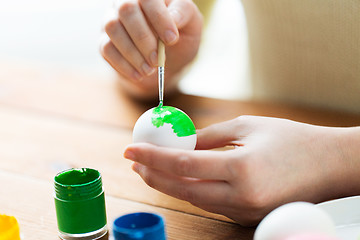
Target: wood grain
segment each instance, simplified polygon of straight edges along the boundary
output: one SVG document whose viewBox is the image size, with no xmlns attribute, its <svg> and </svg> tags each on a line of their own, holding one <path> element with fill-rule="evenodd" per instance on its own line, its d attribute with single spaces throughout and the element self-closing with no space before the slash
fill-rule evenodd
<svg viewBox="0 0 360 240">
<path fill-rule="evenodd" d="M 0 183 L 2 183 L 0 190 L 0 213 L 15 216 L 19 222 L 22 238 L 28 240 L 45 240 L 58 239 L 57 234 L 56 215 L 53 197 L 53 187 L 52 182 L 18 174 L 0 170 Z M 224 222 L 171 210 L 114 197 L 106 196 L 106 202 L 108 226 L 111 230 L 111 225 L 114 219 L 124 214 L 129 213 L 142 211 L 158 213 L 165 218 L 167 234 L 169 240 L 184 240 L 188 239 L 197 240 L 208 239 L 206 240 L 233 239 L 252 239 L 254 228 L 243 228 L 238 225 Z"/>
<path fill-rule="evenodd" d="M 39 65 L 33 65 L 26 67 L 0 62 L 0 104 L 16 107 L 30 109 L 34 111 L 41 111 L 52 114 L 120 127 L 132 128 L 137 118 L 146 110 L 157 104 L 157 99 L 152 103 L 134 102 L 120 91 L 116 77 L 104 79 L 101 75 L 89 75 L 75 71 L 64 70 L 53 67 L 46 67 Z M 188 113 L 194 121 L 197 128 L 201 128 L 217 122 L 228 120 L 241 115 L 259 115 L 286 118 L 308 123 L 330 126 L 349 126 L 360 125 L 360 115 L 342 112 L 338 112 L 308 107 L 304 107 L 268 102 L 238 101 L 227 101 L 179 94 L 171 99 L 166 98 L 166 104 L 178 107 Z"/>
</svg>

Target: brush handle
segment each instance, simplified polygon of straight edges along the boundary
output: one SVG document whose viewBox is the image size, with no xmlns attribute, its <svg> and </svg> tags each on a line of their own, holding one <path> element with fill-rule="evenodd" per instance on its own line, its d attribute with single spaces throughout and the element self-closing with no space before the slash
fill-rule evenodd
<svg viewBox="0 0 360 240">
<path fill-rule="evenodd" d="M 164 67 L 165 65 L 165 47 L 164 43 L 160 40 L 158 42 L 158 66 L 160 67 Z"/>
<path fill-rule="evenodd" d="M 160 40 L 159 39 L 158 46 L 158 76 L 159 94 L 159 98 L 160 104 L 158 105 L 162 106 L 163 102 L 164 90 L 164 78 L 165 54 L 165 48 L 164 43 Z"/>
</svg>

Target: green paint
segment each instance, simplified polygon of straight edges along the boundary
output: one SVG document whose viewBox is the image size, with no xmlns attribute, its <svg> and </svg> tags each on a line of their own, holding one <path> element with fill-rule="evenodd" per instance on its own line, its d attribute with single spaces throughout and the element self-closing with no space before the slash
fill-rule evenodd
<svg viewBox="0 0 360 240">
<path fill-rule="evenodd" d="M 63 233 L 74 234 L 81 234 L 96 231 L 106 226 L 106 221 L 105 200 L 100 173 L 97 170 L 86 168 L 80 169 L 72 169 L 59 173 L 55 178 L 55 204 L 59 231 Z"/>
<path fill-rule="evenodd" d="M 55 181 L 60 184 L 64 185 L 77 186 L 75 185 L 89 184 L 94 181 L 96 181 L 99 177 L 100 179 L 100 173 L 97 171 L 93 169 L 82 168 L 80 169 L 71 169 L 73 170 L 63 172 L 55 177 Z"/>
<path fill-rule="evenodd" d="M 158 128 L 162 126 L 166 123 L 172 124 L 172 128 L 174 132 L 178 137 L 182 137 L 189 136 L 197 133 L 194 125 L 190 117 L 180 110 L 176 108 L 169 106 L 163 106 L 159 104 L 159 106 L 153 109 L 152 116 L 152 124 L 156 127 Z"/>
</svg>

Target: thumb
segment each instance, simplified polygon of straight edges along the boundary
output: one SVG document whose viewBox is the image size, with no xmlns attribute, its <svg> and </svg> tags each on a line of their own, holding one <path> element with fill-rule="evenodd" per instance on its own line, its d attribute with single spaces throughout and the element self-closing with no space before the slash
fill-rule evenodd
<svg viewBox="0 0 360 240">
<path fill-rule="evenodd" d="M 236 118 L 231 120 L 211 125 L 203 129 L 197 130 L 197 142 L 196 149 L 201 150 L 217 148 L 222 147 L 229 145 L 234 145 L 234 142 L 242 137 L 240 133 L 241 128 L 243 128 L 241 121 Z"/>
</svg>

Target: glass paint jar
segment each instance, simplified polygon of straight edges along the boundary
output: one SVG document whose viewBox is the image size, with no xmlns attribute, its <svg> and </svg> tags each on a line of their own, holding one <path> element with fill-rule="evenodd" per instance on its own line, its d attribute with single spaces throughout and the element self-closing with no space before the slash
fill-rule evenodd
<svg viewBox="0 0 360 240">
<path fill-rule="evenodd" d="M 107 228 L 105 202 L 105 198 L 100 173 L 96 170 L 88 168 L 82 168 L 78 169 L 71 169 L 58 173 L 54 179 L 55 197 L 54 195 L 59 235 L 60 238 L 65 240 L 78 239 L 88 240 L 101 238 L 107 234 Z"/>
</svg>

